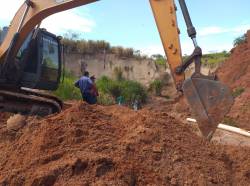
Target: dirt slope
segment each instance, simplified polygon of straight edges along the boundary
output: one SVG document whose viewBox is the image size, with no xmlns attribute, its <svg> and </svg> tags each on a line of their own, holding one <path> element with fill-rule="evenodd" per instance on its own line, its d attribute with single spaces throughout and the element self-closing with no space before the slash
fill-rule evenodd
<svg viewBox="0 0 250 186">
<path fill-rule="evenodd" d="M 235 102 L 228 116 L 235 122 L 237 126 L 245 129 L 250 130 L 250 29 L 247 34 L 247 42 L 240 45 L 232 50 L 232 54 L 228 60 L 218 69 L 218 74 L 220 79 L 230 87 L 234 92 L 238 89 L 244 90 L 242 94 L 236 97 Z"/>
<path fill-rule="evenodd" d="M 84 103 L 78 103 L 56 116 L 51 116 L 45 119 L 29 118 L 26 126 L 18 132 L 7 131 L 3 122 L 0 132 L 0 184 L 5 185 L 116 185 L 158 185 L 250 185 L 250 149 L 236 149 L 230 147 L 230 151 L 225 147 L 205 142 L 194 134 L 188 127 L 169 115 L 166 111 L 153 111 L 146 108 L 140 111 L 136 112 L 123 107 L 115 106 L 106 107 L 98 106 L 90 106 Z"/>
</svg>

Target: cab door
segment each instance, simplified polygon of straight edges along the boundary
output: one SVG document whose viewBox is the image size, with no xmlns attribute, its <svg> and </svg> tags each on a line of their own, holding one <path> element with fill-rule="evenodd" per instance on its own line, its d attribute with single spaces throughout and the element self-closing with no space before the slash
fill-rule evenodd
<svg viewBox="0 0 250 186">
<path fill-rule="evenodd" d="M 37 85 L 40 89 L 53 90 L 57 89 L 60 80 L 61 72 L 61 47 L 60 40 L 54 35 L 48 32 L 44 31 L 41 32 L 40 41 L 40 46 L 38 54 L 40 59 L 39 70 L 40 77 L 39 81 Z"/>
<path fill-rule="evenodd" d="M 31 53 L 30 57 L 27 61 L 27 64 L 24 70 L 24 74 L 22 80 L 22 86 L 24 87 L 37 89 L 48 90 L 56 90 L 60 81 L 61 71 L 61 45 L 60 41 L 57 36 L 42 29 L 40 29 L 38 33 L 35 41 L 35 45 L 30 49 Z"/>
</svg>

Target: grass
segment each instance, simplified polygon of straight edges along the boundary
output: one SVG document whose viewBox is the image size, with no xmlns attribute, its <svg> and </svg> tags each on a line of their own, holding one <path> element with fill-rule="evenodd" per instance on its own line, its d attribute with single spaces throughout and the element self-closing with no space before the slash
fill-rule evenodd
<svg viewBox="0 0 250 186">
<path fill-rule="evenodd" d="M 126 104 L 131 104 L 135 99 L 139 100 L 143 103 L 146 102 L 147 94 L 146 90 L 145 89 L 140 83 L 133 81 L 121 79 L 122 80 L 114 80 L 105 76 L 104 76 L 97 80 L 96 84 L 99 91 L 98 103 L 104 105 L 110 105 L 115 104 L 117 97 L 122 96 L 124 99 Z M 64 82 L 60 84 L 58 89 L 57 90 L 53 92 L 56 96 L 65 101 L 68 100 L 81 100 L 82 98 L 81 94 L 79 89 L 74 86 L 74 82 L 78 79 L 69 73 L 65 74 Z"/>
<path fill-rule="evenodd" d="M 74 76 L 69 73 L 65 73 L 64 81 L 61 83 L 60 84 L 57 90 L 53 92 L 56 96 L 65 101 L 66 100 L 78 100 L 82 99 L 81 93 L 80 93 L 79 89 L 74 86 L 75 81 L 78 79 L 74 77 Z"/>
</svg>

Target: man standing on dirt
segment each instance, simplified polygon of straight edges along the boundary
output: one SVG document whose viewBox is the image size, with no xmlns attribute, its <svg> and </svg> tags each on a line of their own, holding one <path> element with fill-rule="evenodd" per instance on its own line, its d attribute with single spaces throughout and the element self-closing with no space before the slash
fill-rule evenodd
<svg viewBox="0 0 250 186">
<path fill-rule="evenodd" d="M 93 84 L 90 78 L 89 77 L 89 72 L 87 71 L 85 71 L 83 76 L 76 82 L 75 81 L 75 86 L 80 89 L 82 96 L 83 100 L 90 104 L 95 104 L 95 100 L 94 102 L 92 95 L 91 94 L 91 89 Z"/>
</svg>

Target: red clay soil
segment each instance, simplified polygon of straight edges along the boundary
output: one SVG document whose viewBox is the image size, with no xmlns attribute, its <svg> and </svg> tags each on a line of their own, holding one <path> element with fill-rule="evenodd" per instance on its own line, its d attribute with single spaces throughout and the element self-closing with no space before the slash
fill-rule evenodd
<svg viewBox="0 0 250 186">
<path fill-rule="evenodd" d="M 146 108 L 136 112 L 127 108 L 116 106 L 92 106 L 79 102 L 59 114 L 42 119 L 34 118 L 29 118 L 26 126 L 17 132 L 7 131 L 6 127 L 2 127 L 0 131 L 0 185 L 96 185 L 133 186 L 138 185 L 143 186 L 148 185 L 152 186 L 171 185 L 250 185 L 250 149 L 239 149 L 231 147 L 229 151 L 226 147 L 206 142 L 197 136 L 184 124 L 171 116 L 165 111 L 156 111 Z"/>
<path fill-rule="evenodd" d="M 228 116 L 230 118 L 235 122 L 237 126 L 245 129 L 250 130 L 250 29 L 247 34 L 247 42 L 240 45 L 233 49 L 232 48 L 232 53 L 229 59 L 225 61 L 225 62 L 218 70 L 218 75 L 221 81 L 225 83 L 234 91 L 241 89 L 245 91 L 242 94 L 235 98 L 235 102 Z"/>
</svg>

